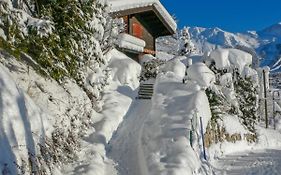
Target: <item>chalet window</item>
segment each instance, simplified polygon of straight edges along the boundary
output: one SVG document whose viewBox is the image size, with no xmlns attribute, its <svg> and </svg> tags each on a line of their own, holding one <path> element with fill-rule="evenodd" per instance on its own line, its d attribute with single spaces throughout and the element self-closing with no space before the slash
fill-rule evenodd
<svg viewBox="0 0 281 175">
<path fill-rule="evenodd" d="M 133 36 L 138 37 L 136 38 L 141 38 L 142 40 L 143 36 L 143 30 L 142 26 L 138 23 L 133 23 Z"/>
</svg>

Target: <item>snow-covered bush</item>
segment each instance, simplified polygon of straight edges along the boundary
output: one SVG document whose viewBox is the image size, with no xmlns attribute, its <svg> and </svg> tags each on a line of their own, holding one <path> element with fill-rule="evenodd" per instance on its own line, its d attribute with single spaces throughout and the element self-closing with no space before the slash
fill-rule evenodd
<svg viewBox="0 0 281 175">
<path fill-rule="evenodd" d="M 214 63 L 209 65 L 211 70 L 216 74 L 216 83 L 206 90 L 208 96 L 212 113 L 212 119 L 208 126 L 208 129 L 206 135 L 206 139 L 207 145 L 214 143 L 226 141 L 235 142 L 244 139 L 250 142 L 255 141 L 256 137 L 255 130 L 255 126 L 257 119 L 257 83 L 253 82 L 256 80 L 257 72 L 250 67 L 252 60 L 250 54 L 236 49 L 218 49 L 210 53 L 209 59 Z M 249 133 L 229 133 L 226 129 L 225 122 L 226 116 L 230 116 L 238 122 L 240 122 L 242 127 Z"/>
<path fill-rule="evenodd" d="M 177 58 L 167 61 L 165 65 L 161 67 L 161 72 L 167 73 L 168 72 L 172 72 L 180 78 L 183 79 L 185 75 L 186 70 L 186 66 L 181 62 L 179 58 Z"/>
<path fill-rule="evenodd" d="M 165 62 L 165 61 L 158 59 L 152 59 L 148 60 L 142 63 L 142 70 L 141 74 L 140 81 L 145 81 L 152 78 L 155 79 L 158 74 L 160 70 L 160 66 L 164 64 Z"/>
<path fill-rule="evenodd" d="M 179 51 L 181 52 L 178 54 L 183 55 L 188 55 L 194 52 L 195 52 L 195 47 L 191 39 L 189 32 L 189 28 L 185 27 L 180 31 L 179 42 L 181 43 L 179 44 L 180 48 Z"/>
<path fill-rule="evenodd" d="M 243 123 L 250 131 L 254 132 L 255 130 L 255 125 L 257 121 L 258 118 L 257 113 L 257 105 L 258 107 L 257 100 L 257 89 L 253 82 L 252 82 L 251 78 L 243 78 L 240 76 L 238 76 L 237 80 L 234 84 L 236 95 L 239 102 L 239 108 L 241 112 L 242 113 L 238 116 L 241 118 Z"/>
<path fill-rule="evenodd" d="M 38 1 L 37 14 L 40 18 L 31 16 L 24 11 L 14 8 L 10 1 L 5 0 L 0 2 L 0 22 L 0 29 L 4 31 L 0 38 L 1 42 L 0 47 L 6 50 L 19 59 L 23 59 L 23 54 L 30 56 L 28 60 L 35 64 L 37 71 L 56 80 L 61 83 L 65 77 L 70 77 L 76 80 L 79 85 L 84 88 L 91 98 L 94 104 L 100 97 L 100 92 L 107 83 L 108 76 L 104 76 L 104 78 L 98 86 L 94 83 L 88 84 L 89 75 L 94 75 L 97 69 L 101 69 L 105 75 L 108 73 L 103 70 L 107 64 L 103 51 L 109 48 L 112 43 L 110 43 L 112 26 L 110 26 L 108 21 L 111 20 L 107 13 L 107 5 L 96 0 L 82 1 L 71 0 L 51 1 Z"/>
</svg>

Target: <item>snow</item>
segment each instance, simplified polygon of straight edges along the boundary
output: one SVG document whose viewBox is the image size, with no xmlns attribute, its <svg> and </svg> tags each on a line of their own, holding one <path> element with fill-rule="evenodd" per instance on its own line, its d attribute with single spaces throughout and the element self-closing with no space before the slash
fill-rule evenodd
<svg viewBox="0 0 281 175">
<path fill-rule="evenodd" d="M 108 2 L 111 8 L 110 11 L 112 12 L 116 12 L 131 9 L 143 7 L 153 6 L 157 11 L 167 22 L 170 27 L 175 31 L 176 31 L 177 27 L 177 25 L 173 18 L 172 17 L 161 3 L 159 0 L 132 0 L 128 1 L 124 0 L 108 0 Z"/>
<path fill-rule="evenodd" d="M 69 165 L 64 167 L 63 174 L 72 175 L 78 174 L 82 174 L 87 175 L 87 174 L 96 175 L 100 175 L 111 174 L 115 171 L 111 164 L 115 164 L 111 160 L 107 158 L 107 151 L 106 149 L 109 141 L 123 119 L 129 109 L 132 102 L 132 98 L 119 92 L 115 89 L 115 85 L 110 85 L 111 88 L 106 90 L 103 99 L 102 113 L 96 113 L 95 116 L 96 119 L 91 126 L 93 127 L 84 136 L 82 142 L 82 149 L 79 155 L 80 159 L 73 163 Z M 110 174 L 106 172 L 111 168 Z M 133 93 L 130 94 L 133 95 Z"/>
<path fill-rule="evenodd" d="M 119 127 L 134 101 L 136 95 L 135 90 L 139 85 L 138 77 L 140 74 L 141 66 L 136 62 L 114 48 L 113 50 L 109 51 L 106 56 L 109 61 L 109 67 L 111 70 L 111 74 L 112 80 L 103 93 L 102 104 L 102 108 L 100 113 L 94 113 L 95 118 L 92 121 L 91 128 L 84 136 L 82 142 L 82 149 L 79 156 L 79 160 L 63 168 L 64 174 L 72 175 L 76 174 L 107 175 L 117 174 L 116 170 L 114 167 L 115 163 L 107 157 L 108 151 L 108 143 L 112 138 L 118 127 Z"/>
<path fill-rule="evenodd" d="M 3 29 L 1 27 L 0 29 L 0 37 L 4 39 L 5 41 L 7 38 Z"/>
<path fill-rule="evenodd" d="M 269 89 L 270 86 L 269 81 L 269 74 L 270 68 L 266 66 L 267 67 L 259 68 L 257 70 L 258 76 L 260 84 L 258 85 L 260 86 L 259 91 L 259 95 L 262 99 L 264 96 L 264 82 L 267 90 L 268 89 Z"/>
<path fill-rule="evenodd" d="M 228 58 L 228 54 L 229 54 L 228 50 L 224 49 L 217 49 L 213 51 L 210 54 L 210 58 L 215 61 L 216 67 L 218 69 L 225 69 L 230 67 L 230 62 Z"/>
<path fill-rule="evenodd" d="M 174 59 L 173 59 L 167 62 L 161 70 L 160 68 L 160 71 L 165 72 L 172 72 L 176 74 L 174 75 L 177 75 L 179 79 L 183 79 L 185 75 L 185 72 L 186 68 L 184 64 L 179 60 L 181 59 L 176 58 Z"/>
<path fill-rule="evenodd" d="M 120 33 L 122 34 L 119 34 L 117 39 L 116 41 L 116 45 L 120 47 L 121 48 L 127 49 L 138 52 L 143 52 L 144 50 L 144 48 L 146 44 L 144 40 L 140 39 L 125 33 Z"/>
<path fill-rule="evenodd" d="M 8 72 L 9 71 L 0 64 L 0 98 L 1 102 L 0 107 L 1 111 L 0 120 L 0 148 L 1 152 L 0 161 L 0 173 L 6 171 L 7 174 L 17 174 L 22 173 L 18 166 L 20 167 L 24 165 L 29 158 L 32 161 L 36 161 L 34 157 L 30 157 L 30 154 L 37 155 L 39 151 L 39 144 L 45 145 L 44 140 L 44 136 L 49 136 L 53 129 L 47 120 L 50 116 L 48 114 L 44 113 L 42 109 L 36 105 L 32 99 L 27 95 L 17 86 Z"/>
<path fill-rule="evenodd" d="M 155 57 L 150 54 L 145 54 L 141 56 L 140 59 L 140 64 L 143 65 L 144 63 L 157 59 Z"/>
<path fill-rule="evenodd" d="M 34 18 L 24 11 L 13 7 L 12 1 L 1 0 L 0 7 L 2 14 L 6 14 L 0 16 L 0 25 L 4 25 L 4 21 L 6 21 L 5 16 L 7 17 L 9 25 L 13 25 L 13 23 L 17 23 L 18 29 L 19 30 L 18 34 L 22 37 L 26 36 L 28 32 L 29 29 L 32 28 L 38 29 L 37 31 L 37 35 L 41 37 L 48 36 L 53 32 L 54 27 L 51 21 L 50 21 L 46 19 L 42 19 Z M 5 39 L 6 38 L 5 33 L 3 36 L 2 29 L 0 29 L 0 36 L 4 38 Z"/>
<path fill-rule="evenodd" d="M 275 72 L 273 71 L 278 71 L 281 67 L 281 56 L 272 67 L 272 69 L 271 71 Z"/>
<path fill-rule="evenodd" d="M 248 66 L 252 65 L 252 55 L 243 51 L 236 49 L 216 49 L 210 53 L 210 58 L 215 61 L 215 65 L 217 69 L 227 69 L 231 68 L 233 69 L 237 68 L 240 73 L 241 74 L 244 70 L 245 67 L 250 67 Z"/>
<path fill-rule="evenodd" d="M 51 21 L 38 19 L 36 18 L 29 17 L 28 20 L 28 22 L 27 27 L 36 28 L 37 34 L 38 35 L 41 37 L 46 37 L 50 35 L 53 31 L 54 30 L 54 26 L 52 25 L 54 25 Z"/>
<path fill-rule="evenodd" d="M 139 81 L 138 77 L 139 77 L 141 72 L 141 68 L 140 64 L 139 64 L 124 54 L 115 49 L 114 49 L 108 53 L 106 57 L 110 57 L 109 67 L 111 70 L 111 75 L 114 81 L 118 82 L 121 85 L 126 86 L 124 85 L 131 87 L 132 89 L 136 89 L 139 85 Z"/>
<path fill-rule="evenodd" d="M 167 61 L 172 59 L 175 58 L 175 55 L 171 54 L 169 54 L 165 52 L 158 51 L 157 47 L 156 49 L 156 58 L 162 60 Z"/>
<path fill-rule="evenodd" d="M 212 145 L 208 150 L 210 156 L 215 156 L 210 158 L 211 164 L 214 166 L 216 174 L 229 174 L 233 173 L 240 174 L 245 174 L 243 173 L 260 175 L 269 174 L 279 174 L 280 170 L 280 165 L 279 167 L 280 159 L 281 134 L 278 130 L 274 130 L 270 128 L 266 129 L 263 126 L 257 125 L 256 128 L 258 136 L 258 141 L 255 143 L 249 143 L 243 140 L 241 141 L 237 141 L 236 143 L 224 142 L 217 144 Z M 236 125 L 234 121 L 232 124 L 234 130 Z M 230 124 L 227 125 L 230 126 Z"/>
<path fill-rule="evenodd" d="M 126 49 L 137 52 L 141 52 L 140 53 L 144 51 L 144 47 L 139 46 L 129 42 L 125 41 L 118 41 L 117 44 L 120 48 Z"/>
<path fill-rule="evenodd" d="M 138 77 L 140 73 L 141 68 L 139 64 L 116 50 L 112 50 L 106 55 L 110 65 L 112 79 L 103 93 L 103 99 L 101 102 L 101 112 L 97 113 L 92 108 L 91 102 L 83 90 L 71 80 L 65 80 L 63 87 L 55 81 L 41 77 L 32 69 L 23 64 L 18 62 L 13 58 L 5 57 L 5 59 L 1 60 L 4 65 L 9 68 L 12 78 L 6 75 L 4 77 L 12 83 L 13 78 L 19 86 L 24 91 L 34 100 L 36 104 L 44 109 L 44 111 L 39 110 L 40 108 L 34 106 L 29 110 L 30 99 L 24 95 L 25 104 L 32 116 L 28 116 L 32 125 L 32 131 L 36 134 L 44 136 L 44 131 L 50 138 L 50 131 L 49 126 L 59 127 L 62 131 L 61 137 L 66 138 L 72 125 L 71 133 L 83 136 L 81 142 L 81 149 L 78 153 L 79 159 L 67 166 L 63 166 L 61 171 L 65 174 L 95 174 L 99 175 L 112 174 L 116 171 L 113 166 L 114 162 L 107 158 L 106 153 L 107 144 L 121 123 L 136 95 L 135 90 L 139 85 Z M 4 123 L 9 127 L 13 123 L 17 124 L 19 132 L 14 131 L 16 137 L 23 138 L 18 141 L 19 144 L 26 145 L 24 142 L 26 137 L 22 134 L 29 133 L 22 130 L 19 121 L 9 121 L 13 116 L 4 116 L 8 123 Z M 18 117 L 22 116 L 16 113 L 17 101 L 18 96 L 24 98 L 19 95 L 14 97 L 8 97 L 14 105 L 9 108 L 15 112 L 8 115 L 14 114 Z M 14 149 L 9 156 L 9 143 L 0 147 L 1 152 L 5 149 L 8 158 L 14 154 L 18 155 Z M 88 79 L 91 83 L 99 83 L 99 76 L 89 76 Z M 5 161 L 1 155 L 0 168 L 3 168 Z M 100 69 L 96 69 L 94 75 L 101 75 Z M 37 122 L 48 120 L 44 126 Z M 39 137 L 34 137 L 34 141 L 37 145 Z M 13 163 L 7 162 L 9 166 L 13 166 Z M 74 144 L 71 149 L 75 150 L 76 148 Z M 11 132 L 14 130 L 10 129 L 6 131 Z M 1 91 L 6 89 L 1 87 Z M 11 87 L 6 88 L 11 91 Z M 19 94 L 24 93 L 20 90 Z M 39 117 L 43 117 L 42 121 Z M 11 138 L 14 135 L 11 133 Z M 2 129 L 0 132 L 2 134 Z"/>
<path fill-rule="evenodd" d="M 270 66 L 274 72 L 280 72 L 281 66 L 276 65 L 279 59 L 280 51 L 278 48 L 281 42 L 280 28 L 281 24 L 275 24 L 261 31 L 245 31 L 241 33 L 233 33 L 222 30 L 218 28 L 189 27 L 189 32 L 191 35 L 192 41 L 195 45 L 198 52 L 202 54 L 206 52 L 209 52 L 219 48 L 230 48 L 243 47 L 247 50 L 252 51 L 257 53 L 253 55 L 253 67 L 264 66 Z M 157 51 L 166 51 L 170 53 L 176 52 L 178 49 L 178 45 L 177 41 L 174 37 L 171 36 L 167 37 L 162 37 L 159 39 L 157 39 Z M 273 66 L 275 63 L 275 67 Z"/>
<path fill-rule="evenodd" d="M 198 117 L 203 117 L 203 128 L 206 129 L 207 123 L 211 117 L 208 100 L 206 94 L 198 88 L 196 84 L 189 82 L 187 84 L 183 84 L 180 78 L 172 72 L 166 72 L 168 73 L 158 75 L 154 89 L 154 95 L 152 99 L 152 108 L 148 115 L 143 127 L 145 128 L 143 131 L 141 139 L 141 151 L 144 155 L 145 166 L 143 168 L 143 175 L 148 174 L 152 175 L 165 174 L 173 175 L 180 174 L 211 174 L 207 169 L 203 170 L 203 164 L 198 155 L 201 155 L 200 136 L 194 138 L 194 149 L 192 149 L 189 140 L 189 132 L 191 129 L 191 120 L 192 118 L 197 125 Z M 195 133 L 199 134 L 199 128 L 195 127 Z"/>
<path fill-rule="evenodd" d="M 146 45 L 145 41 L 143 40 L 133 36 L 126 33 L 122 33 L 118 35 L 118 40 L 121 41 L 125 41 L 136 45 L 141 47 L 145 47 Z"/>
<path fill-rule="evenodd" d="M 243 126 L 239 120 L 236 119 L 239 117 L 235 116 L 227 115 L 223 117 L 223 125 L 225 128 L 226 133 L 233 134 L 241 134 L 243 135 L 248 133 L 248 132 L 244 126 Z"/>
<path fill-rule="evenodd" d="M 222 174 L 245 174 L 266 175 L 276 175 L 280 174 L 281 169 L 280 165 L 281 167 L 280 160 L 281 150 L 275 149 L 265 149 L 267 150 L 262 150 L 246 151 L 235 153 L 219 159 L 215 166 L 220 167 L 216 170 L 218 175 Z"/>
<path fill-rule="evenodd" d="M 147 100 L 138 100 L 133 103 L 125 117 L 126 118 L 116 133 L 116 134 L 112 139 L 108 147 L 108 156 L 117 162 L 117 169 L 119 174 L 126 175 L 143 175 L 141 172 L 143 169 L 144 164 L 145 166 L 143 155 L 140 148 L 141 136 L 143 129 L 143 124 L 147 117 L 151 107 L 151 101 Z"/>
<path fill-rule="evenodd" d="M 276 112 L 281 112 L 281 108 L 276 101 L 275 103 L 274 101 L 275 109 Z"/>
<path fill-rule="evenodd" d="M 252 55 L 250 55 L 250 54 L 240 50 L 236 49 L 229 49 L 229 59 L 230 63 L 236 67 L 241 72 L 243 71 L 246 66 L 250 66 L 252 63 Z"/>
<path fill-rule="evenodd" d="M 203 63 L 196 63 L 192 65 L 187 69 L 187 75 L 188 79 L 189 79 L 197 83 L 203 88 L 206 88 L 212 85 L 215 81 L 215 74 Z"/>
</svg>

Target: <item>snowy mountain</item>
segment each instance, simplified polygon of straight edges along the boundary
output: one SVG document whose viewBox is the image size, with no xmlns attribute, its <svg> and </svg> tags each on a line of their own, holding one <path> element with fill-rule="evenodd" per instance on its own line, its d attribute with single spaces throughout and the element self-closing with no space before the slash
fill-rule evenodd
<svg viewBox="0 0 281 175">
<path fill-rule="evenodd" d="M 260 62 L 261 66 L 270 66 L 273 72 L 280 72 L 281 70 L 281 22 L 271 26 L 260 31 L 249 31 L 241 33 L 234 33 L 228 32 L 216 27 L 217 28 L 189 27 L 189 32 L 197 50 L 197 52 L 201 53 L 208 52 L 220 47 L 227 48 L 234 48 L 238 46 L 243 46 L 252 49 L 256 50 L 261 59 Z M 174 52 L 177 44 L 176 39 L 178 37 L 174 37 L 158 38 L 158 50 L 165 50 L 170 52 Z"/>
</svg>

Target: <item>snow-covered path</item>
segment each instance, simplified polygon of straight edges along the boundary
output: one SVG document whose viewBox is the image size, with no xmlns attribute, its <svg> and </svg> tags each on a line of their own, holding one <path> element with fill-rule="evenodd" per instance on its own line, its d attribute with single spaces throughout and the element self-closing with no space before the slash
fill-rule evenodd
<svg viewBox="0 0 281 175">
<path fill-rule="evenodd" d="M 229 155 L 227 155 L 214 163 L 215 169 L 217 175 L 280 175 L 281 173 L 281 150 L 272 149 L 268 149 L 266 150 L 258 150 L 246 152 L 237 153 Z"/>
<path fill-rule="evenodd" d="M 107 152 L 107 156 L 112 159 L 119 165 L 116 166 L 119 175 L 141 175 L 140 170 L 140 166 L 144 165 L 140 156 L 138 156 L 139 152 L 140 141 L 142 130 L 143 124 L 150 110 L 151 106 L 151 100 L 136 100 L 132 105 L 130 109 L 125 117 L 123 122 L 115 134 L 110 142 Z"/>
</svg>

